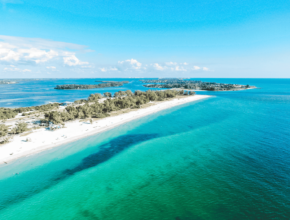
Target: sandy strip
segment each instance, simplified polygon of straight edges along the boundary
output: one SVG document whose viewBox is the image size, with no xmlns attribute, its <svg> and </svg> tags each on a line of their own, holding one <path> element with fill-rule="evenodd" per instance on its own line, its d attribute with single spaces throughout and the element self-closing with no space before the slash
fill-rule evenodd
<svg viewBox="0 0 290 220">
<path fill-rule="evenodd" d="M 165 101 L 152 106 L 116 116 L 113 116 L 99 120 L 91 124 L 77 120 L 65 124 L 66 128 L 58 129 L 60 130 L 50 131 L 43 129 L 45 128 L 37 130 L 30 134 L 26 136 L 15 136 L 13 140 L 10 143 L 0 146 L 0 163 L 7 163 L 19 158 L 24 157 L 70 142 L 111 129 L 115 127 L 128 122 L 157 112 L 166 109 L 176 106 L 211 97 L 207 95 L 196 95 L 183 98 L 179 99 L 175 98 L 175 99 L 169 101 Z M 25 142 L 26 138 L 30 138 L 32 142 Z"/>
</svg>

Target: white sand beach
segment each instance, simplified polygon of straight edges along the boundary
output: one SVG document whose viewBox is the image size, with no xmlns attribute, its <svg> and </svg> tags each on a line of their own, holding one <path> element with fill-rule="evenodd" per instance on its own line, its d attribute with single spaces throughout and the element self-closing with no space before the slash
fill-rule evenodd
<svg viewBox="0 0 290 220">
<path fill-rule="evenodd" d="M 196 95 L 183 98 L 176 98 L 172 100 L 157 103 L 151 106 L 126 113 L 101 119 L 91 124 L 88 122 L 80 122 L 80 120 L 76 120 L 74 121 L 65 123 L 65 127 L 54 131 L 50 131 L 43 128 L 33 131 L 32 133 L 25 136 L 16 136 L 8 143 L 0 146 L 0 164 L 12 162 L 11 161 L 19 158 L 24 157 L 70 142 L 92 135 L 111 129 L 117 126 L 128 122 L 157 112 L 166 109 L 176 106 L 211 97 L 207 95 Z M 27 137 L 32 141 L 26 142 Z"/>
</svg>

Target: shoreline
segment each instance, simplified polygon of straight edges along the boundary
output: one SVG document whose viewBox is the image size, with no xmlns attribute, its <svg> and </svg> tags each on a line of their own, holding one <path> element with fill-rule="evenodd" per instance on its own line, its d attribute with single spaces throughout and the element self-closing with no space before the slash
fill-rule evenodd
<svg viewBox="0 0 290 220">
<path fill-rule="evenodd" d="M 56 147 L 96 134 L 109 130 L 126 123 L 160 111 L 184 104 L 212 97 L 208 95 L 196 95 L 183 98 L 174 98 L 170 100 L 157 103 L 151 106 L 115 116 L 112 116 L 98 120 L 92 124 L 85 122 L 80 122 L 83 120 L 77 120 L 65 123 L 65 128 L 53 131 L 49 131 L 44 128 L 34 131 L 28 135 L 22 136 L 21 135 L 17 136 L 7 144 L 0 146 L 0 164 L 7 164 L 10 162 L 21 158 L 30 156 L 41 152 Z M 26 138 L 30 138 L 32 142 L 25 142 Z"/>
<path fill-rule="evenodd" d="M 256 87 L 252 87 L 254 88 L 239 89 L 227 90 L 212 90 L 214 91 L 210 90 L 202 90 L 188 89 L 174 88 L 168 89 L 171 90 L 182 90 L 191 91 L 200 92 L 198 91 L 203 92 L 227 92 L 236 91 L 240 91 L 252 89 L 260 89 Z"/>
</svg>

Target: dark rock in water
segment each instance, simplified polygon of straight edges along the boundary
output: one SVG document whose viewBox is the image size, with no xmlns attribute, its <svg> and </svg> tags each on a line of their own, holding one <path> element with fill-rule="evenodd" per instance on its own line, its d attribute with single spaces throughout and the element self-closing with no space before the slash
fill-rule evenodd
<svg viewBox="0 0 290 220">
<path fill-rule="evenodd" d="M 60 180 L 68 177 L 69 176 L 73 175 L 77 172 L 90 168 L 107 161 L 131 146 L 139 143 L 145 141 L 153 139 L 158 137 L 160 135 L 156 134 L 136 134 L 132 135 L 126 135 L 116 138 L 105 144 L 101 146 L 100 145 L 100 150 L 96 153 L 90 155 L 83 159 L 79 165 L 74 168 L 65 170 L 62 176 L 59 177 L 55 180 Z"/>
</svg>

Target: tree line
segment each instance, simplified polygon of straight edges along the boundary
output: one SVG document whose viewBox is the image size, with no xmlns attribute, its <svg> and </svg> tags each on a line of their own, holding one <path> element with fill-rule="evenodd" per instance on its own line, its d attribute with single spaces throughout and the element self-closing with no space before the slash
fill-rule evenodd
<svg viewBox="0 0 290 220">
<path fill-rule="evenodd" d="M 90 95 L 87 100 L 84 99 L 75 101 L 76 104 L 82 104 L 84 105 L 73 106 L 69 106 L 64 109 L 66 110 L 61 112 L 57 111 L 52 111 L 45 113 L 45 119 L 56 124 L 63 124 L 64 122 L 76 119 L 99 118 L 103 118 L 109 116 L 109 112 L 125 109 L 132 108 L 130 109 L 139 108 L 144 104 L 148 103 L 151 101 L 164 101 L 165 99 L 177 97 L 175 96 L 180 95 L 195 95 L 195 92 L 191 91 L 186 91 L 182 90 L 176 91 L 177 90 L 154 91 L 149 90 L 145 92 L 139 91 L 135 91 L 134 93 L 129 90 L 125 91 L 121 91 L 117 92 L 113 95 L 109 92 L 103 94 L 107 98 L 102 104 L 97 101 L 103 97 L 100 93 Z"/>
<path fill-rule="evenodd" d="M 246 89 L 251 87 L 248 84 L 247 86 L 234 84 L 229 84 L 210 82 L 205 82 L 192 80 L 172 79 L 159 79 L 157 80 L 140 80 L 144 83 L 155 83 L 153 84 L 149 84 L 143 85 L 144 87 L 153 88 L 165 88 L 169 89 L 172 88 L 191 89 L 198 90 L 219 91 L 226 91 L 231 90 Z"/>
<path fill-rule="evenodd" d="M 50 103 L 52 104 L 48 104 L 37 106 L 28 107 L 12 108 L 0 108 L 0 119 L 3 120 L 8 119 L 15 118 L 15 116 L 19 113 L 24 113 L 24 117 L 25 115 L 24 111 L 25 112 L 34 111 L 38 111 L 42 112 L 49 111 L 57 107 L 59 107 L 60 103 Z"/>
<path fill-rule="evenodd" d="M 4 124 L 0 124 L 0 144 L 3 144 L 8 142 L 11 137 L 12 136 L 10 135 L 19 134 L 29 130 L 26 123 L 24 122 L 19 122 L 21 123 L 17 123 L 15 127 L 11 128 L 8 126 Z M 10 136 L 8 136 L 9 134 Z"/>
<path fill-rule="evenodd" d="M 154 91 L 148 90 L 144 92 L 138 90 L 134 92 L 129 90 L 125 91 L 119 91 L 113 94 L 109 92 L 104 93 L 104 95 L 98 93 L 92 94 L 86 99 L 76 100 L 74 106 L 68 106 L 62 111 L 55 111 L 62 103 L 55 103 L 38 106 L 17 108 L 13 109 L 5 108 L 0 108 L 0 119 L 5 119 L 14 118 L 19 113 L 31 111 L 37 111 L 44 112 L 45 119 L 41 119 L 41 123 L 45 123 L 48 125 L 49 121 L 55 124 L 64 124 L 64 122 L 77 119 L 102 118 L 110 116 L 110 112 L 131 108 L 132 109 L 137 108 L 141 108 L 142 105 L 150 102 L 151 101 L 163 101 L 169 98 L 173 98 L 179 95 L 196 95 L 193 91 L 176 90 Z M 0 124 L 0 143 L 7 143 L 12 135 L 19 134 L 29 130 L 26 122 L 20 122 L 11 128 L 3 123 Z M 99 99 L 106 97 L 103 103 L 99 103 Z"/>
<path fill-rule="evenodd" d="M 128 83 L 128 81 L 114 82 L 116 81 L 111 81 L 109 82 L 97 84 L 72 84 L 58 85 L 53 89 L 66 90 L 84 89 L 106 88 L 109 87 L 117 87 L 122 86 L 127 83 Z"/>
</svg>

